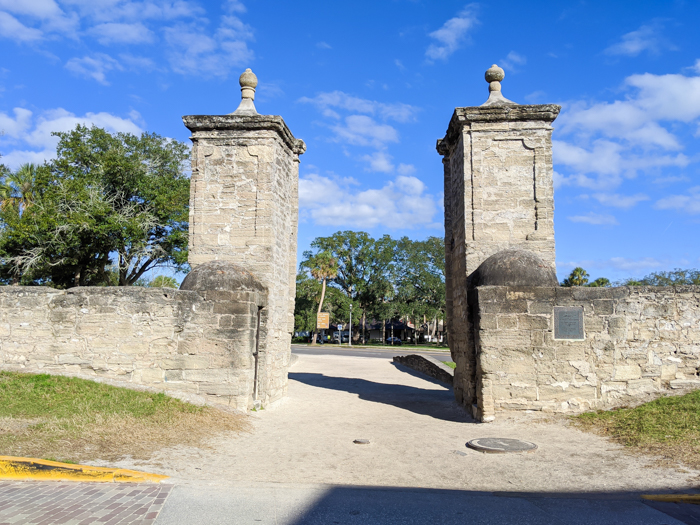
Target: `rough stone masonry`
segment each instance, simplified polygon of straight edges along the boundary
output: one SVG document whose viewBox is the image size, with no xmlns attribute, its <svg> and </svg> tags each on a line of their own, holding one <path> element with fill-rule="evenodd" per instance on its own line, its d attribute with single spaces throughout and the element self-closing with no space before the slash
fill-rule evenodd
<svg viewBox="0 0 700 525">
<path fill-rule="evenodd" d="M 305 150 L 304 142 L 294 138 L 282 118 L 278 116 L 259 115 L 253 105 L 257 78 L 249 68 L 240 77 L 242 101 L 235 113 L 218 116 L 184 116 L 183 121 L 192 134 L 192 166 L 189 233 L 189 263 L 194 268 L 212 261 L 224 261 L 236 264 L 253 274 L 269 292 L 265 315 L 265 340 L 260 342 L 257 352 L 258 398 L 264 405 L 283 397 L 287 390 L 287 374 L 291 353 L 291 336 L 294 326 L 294 311 L 298 214 L 298 158 Z"/>
<path fill-rule="evenodd" d="M 249 69 L 240 78 L 242 102 L 232 115 L 183 117 L 193 139 L 190 214 L 190 272 L 179 290 L 78 287 L 64 291 L 38 287 L 1 287 L 0 292 L 0 369 L 73 375 L 117 382 L 127 386 L 140 385 L 224 403 L 243 410 L 275 401 L 286 394 L 295 290 L 298 201 L 298 156 L 305 151 L 305 143 L 294 138 L 281 117 L 258 115 L 253 102 L 257 79 Z"/>
<path fill-rule="evenodd" d="M 499 411 L 514 410 L 572 412 L 634 404 L 668 393 L 700 387 L 700 287 L 559 288 L 554 270 L 553 189 L 551 145 L 552 123 L 561 108 L 554 105 L 518 105 L 502 97 L 500 82 L 505 72 L 494 65 L 485 73 L 491 96 L 481 107 L 456 108 L 445 137 L 437 142 L 438 152 L 444 156 L 445 194 L 447 319 L 450 348 L 456 365 L 454 387 L 456 399 L 482 421 L 493 421 Z"/>
<path fill-rule="evenodd" d="M 504 71 L 494 64 L 486 73 L 490 96 L 482 106 L 456 108 L 445 136 L 437 142 L 437 150 L 443 157 L 444 179 L 447 324 L 451 351 L 456 364 L 454 389 L 457 401 L 470 408 L 476 401 L 475 353 L 473 337 L 473 322 L 469 314 L 467 279 L 486 258 L 504 249 L 518 247 L 535 253 L 554 268 L 555 261 L 553 179 L 551 144 L 552 123 L 561 109 L 556 105 L 518 105 L 502 96 L 500 83 L 504 77 Z"/>
</svg>

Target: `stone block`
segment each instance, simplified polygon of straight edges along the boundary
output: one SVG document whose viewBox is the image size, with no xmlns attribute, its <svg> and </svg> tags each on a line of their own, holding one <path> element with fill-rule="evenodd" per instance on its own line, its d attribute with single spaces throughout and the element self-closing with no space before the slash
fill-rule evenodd
<svg viewBox="0 0 700 525">
<path fill-rule="evenodd" d="M 205 383 L 198 383 L 199 387 L 199 392 L 203 394 L 222 396 L 239 396 L 240 394 L 238 384 Z M 252 392 L 250 394 L 252 397 Z"/>
<path fill-rule="evenodd" d="M 700 379 L 675 379 L 669 382 L 672 389 L 700 389 Z"/>
<path fill-rule="evenodd" d="M 140 370 L 140 379 L 142 383 L 153 383 L 162 382 L 164 378 L 163 370 L 150 368 Z"/>
<path fill-rule="evenodd" d="M 659 390 L 659 385 L 654 379 L 648 378 L 641 379 L 637 379 L 631 380 L 627 382 L 627 392 L 629 395 L 636 396 L 656 392 Z"/>
<path fill-rule="evenodd" d="M 183 355 L 177 355 L 168 358 L 161 361 L 161 368 L 168 370 L 174 370 L 178 369 L 182 370 L 187 369 L 207 369 L 210 365 L 211 357 L 207 356 Z"/>
<path fill-rule="evenodd" d="M 617 365 L 614 367 L 613 380 L 616 381 L 625 381 L 637 379 L 641 379 L 641 369 L 639 365 Z"/>
<path fill-rule="evenodd" d="M 660 378 L 663 380 L 672 380 L 676 378 L 677 368 L 677 364 L 665 364 L 661 365 L 661 369 Z"/>
<path fill-rule="evenodd" d="M 229 369 L 199 369 L 197 370 L 184 370 L 184 379 L 188 381 L 218 383 L 224 383 L 229 381 L 230 378 Z"/>
<path fill-rule="evenodd" d="M 497 318 L 498 330 L 510 330 L 518 328 L 518 316 L 514 315 L 498 315 Z"/>
<path fill-rule="evenodd" d="M 517 316 L 519 329 L 529 330 L 533 330 L 550 329 L 549 320 L 548 316 L 535 315 L 522 314 Z"/>
</svg>

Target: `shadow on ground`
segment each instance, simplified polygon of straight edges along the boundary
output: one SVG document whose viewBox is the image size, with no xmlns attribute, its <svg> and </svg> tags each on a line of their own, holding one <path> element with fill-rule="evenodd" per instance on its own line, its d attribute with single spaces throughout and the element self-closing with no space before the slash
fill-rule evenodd
<svg viewBox="0 0 700 525">
<path fill-rule="evenodd" d="M 347 392 L 357 394 L 361 400 L 386 404 L 416 413 L 451 422 L 475 422 L 454 400 L 452 389 L 436 381 L 428 380 L 424 376 L 416 374 L 402 366 L 402 370 L 441 387 L 438 389 L 425 389 L 405 385 L 380 383 L 358 378 L 338 377 L 315 373 L 290 372 L 288 378 L 315 387 Z"/>
<path fill-rule="evenodd" d="M 290 525 L 340 524 L 459 524 L 572 524 L 659 525 L 700 524 L 700 506 L 685 504 L 652 502 L 641 499 L 641 494 L 617 493 L 484 493 L 469 491 L 397 488 L 332 487 Z"/>
<path fill-rule="evenodd" d="M 212 525 L 240 523 L 259 523 L 263 525 L 330 525 L 337 524 L 360 525 L 376 524 L 387 525 L 424 525 L 428 524 L 471 525 L 542 525 L 546 524 L 589 525 L 695 525 L 700 523 L 700 506 L 685 504 L 648 502 L 642 499 L 640 493 L 607 492 L 589 493 L 502 493 L 456 490 L 389 487 L 302 485 L 262 483 L 254 486 L 220 487 L 206 486 L 176 486 L 155 525 L 189 525 L 194 522 Z"/>
</svg>

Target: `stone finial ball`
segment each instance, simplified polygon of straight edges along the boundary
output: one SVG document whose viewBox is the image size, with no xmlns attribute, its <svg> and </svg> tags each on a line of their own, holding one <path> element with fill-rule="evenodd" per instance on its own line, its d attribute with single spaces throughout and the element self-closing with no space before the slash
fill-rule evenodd
<svg viewBox="0 0 700 525">
<path fill-rule="evenodd" d="M 505 76 L 505 73 L 503 69 L 494 64 L 485 72 L 485 80 L 490 83 L 496 81 L 494 82 L 499 82 L 503 80 Z"/>
<path fill-rule="evenodd" d="M 246 87 L 255 89 L 258 83 L 257 77 L 250 68 L 247 68 L 241 75 L 239 78 L 239 83 L 242 88 Z"/>
</svg>

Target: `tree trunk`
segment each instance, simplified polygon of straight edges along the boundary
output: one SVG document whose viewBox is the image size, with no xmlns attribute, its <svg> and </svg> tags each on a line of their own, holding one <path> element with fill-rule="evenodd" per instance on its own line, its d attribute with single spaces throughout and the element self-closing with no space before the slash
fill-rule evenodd
<svg viewBox="0 0 700 525">
<path fill-rule="evenodd" d="M 365 335 L 366 327 L 366 314 L 365 310 L 363 310 L 362 319 L 362 345 L 366 344 L 366 339 Z"/>
<path fill-rule="evenodd" d="M 317 313 L 317 324 L 316 326 L 318 331 L 318 317 L 322 311 L 322 307 L 325 296 L 326 282 L 326 281 L 325 277 L 322 281 L 322 292 Z M 317 331 L 314 331 L 313 339 L 311 344 L 314 345 L 317 343 Z"/>
<path fill-rule="evenodd" d="M 382 323 L 382 343 L 384 346 L 386 339 L 386 320 L 383 320 Z"/>
</svg>

